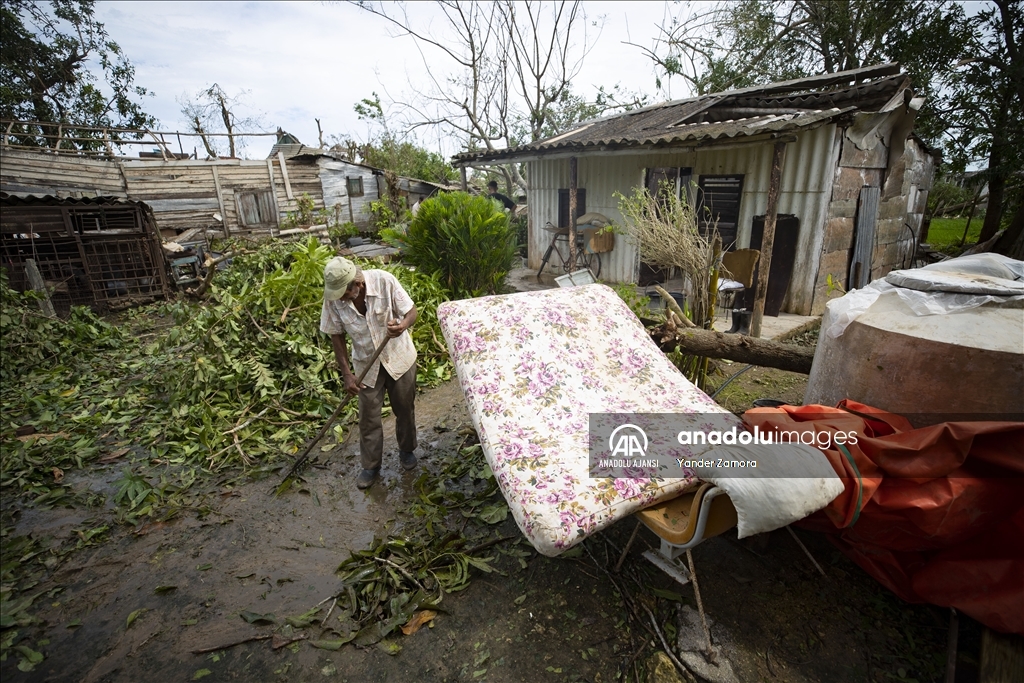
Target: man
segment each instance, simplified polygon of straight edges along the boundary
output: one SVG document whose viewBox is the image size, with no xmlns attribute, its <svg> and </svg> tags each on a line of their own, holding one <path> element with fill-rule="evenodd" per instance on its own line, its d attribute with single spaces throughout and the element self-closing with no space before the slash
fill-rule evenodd
<svg viewBox="0 0 1024 683">
<path fill-rule="evenodd" d="M 506 210 L 514 210 L 516 204 L 511 199 L 497 191 L 498 189 L 497 182 L 492 180 L 487 185 L 490 198 L 500 201 Z"/>
<path fill-rule="evenodd" d="M 396 419 L 396 431 L 401 466 L 407 470 L 415 469 L 417 440 L 414 405 L 416 382 L 416 351 L 408 330 L 416 320 L 417 310 L 412 300 L 395 277 L 384 270 L 363 271 L 344 257 L 335 257 L 328 262 L 324 272 L 325 286 L 320 331 L 330 336 L 347 393 L 359 396 L 359 421 L 362 470 L 356 480 L 357 488 L 364 489 L 370 487 L 379 475 L 383 452 L 383 433 L 381 412 L 386 390 Z M 377 349 L 386 339 L 388 343 L 367 373 L 361 385 L 357 384 L 357 375 L 364 370 Z M 352 362 L 350 366 L 346 345 L 345 334 L 352 337 Z"/>
</svg>

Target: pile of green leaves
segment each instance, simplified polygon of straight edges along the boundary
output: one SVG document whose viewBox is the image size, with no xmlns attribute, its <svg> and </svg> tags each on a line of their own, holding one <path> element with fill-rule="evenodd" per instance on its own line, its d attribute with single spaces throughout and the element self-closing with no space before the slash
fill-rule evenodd
<svg viewBox="0 0 1024 683">
<path fill-rule="evenodd" d="M 5 489 L 41 495 L 56 483 L 51 468 L 76 469 L 105 452 L 107 458 L 130 447 L 148 464 L 167 468 L 159 477 L 130 467 L 118 485 L 124 522 L 152 514 L 196 482 L 196 470 L 210 472 L 239 467 L 251 472 L 263 471 L 300 449 L 344 397 L 329 340 L 319 332 L 324 266 L 334 251 L 312 239 L 300 245 L 272 242 L 255 246 L 215 275 L 208 300 L 197 302 L 180 300 L 131 312 L 121 328 L 103 322 L 82 308 L 66 321 L 45 319 L 37 313 L 30 298 L 14 293 L 3 281 L 3 373 L 0 480 Z M 400 280 L 421 311 L 412 333 L 420 354 L 418 383 L 426 387 L 451 378 L 451 366 L 436 320 L 436 306 L 447 298 L 437 279 L 396 265 L 386 267 Z M 46 437 L 17 440 L 15 429 L 29 424 Z M 356 414 L 354 400 L 341 415 L 341 425 Z"/>
<path fill-rule="evenodd" d="M 415 519 L 408 526 L 414 530 L 411 534 L 375 540 L 368 549 L 354 553 L 337 568 L 343 586 L 333 597 L 341 613 L 313 645 L 326 649 L 338 649 L 349 641 L 364 647 L 382 641 L 422 610 L 438 611 L 445 594 L 460 591 L 469 586 L 472 569 L 490 573 L 497 570 L 491 564 L 494 558 L 483 554 L 506 538 L 497 537 L 470 545 L 465 527 L 472 520 L 478 528 L 489 529 L 507 519 L 508 509 L 498 490 L 494 476 L 485 460 L 480 445 L 475 444 L 432 459 L 437 468 L 424 471 L 415 484 L 419 496 L 408 511 Z M 489 536 L 489 530 L 476 541 Z"/>
<path fill-rule="evenodd" d="M 517 235 L 506 214 L 496 203 L 483 196 L 473 196 L 463 192 L 440 193 L 423 202 L 405 233 L 394 230 L 382 231 L 382 237 L 401 248 L 406 259 L 422 271 L 438 277 L 453 298 L 468 298 L 497 293 L 511 269 L 517 250 Z"/>
</svg>

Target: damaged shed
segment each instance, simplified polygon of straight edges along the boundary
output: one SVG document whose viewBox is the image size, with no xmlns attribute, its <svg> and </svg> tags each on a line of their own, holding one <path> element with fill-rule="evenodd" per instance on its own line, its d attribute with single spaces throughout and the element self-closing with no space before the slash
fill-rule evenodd
<svg viewBox="0 0 1024 683">
<path fill-rule="evenodd" d="M 770 286 L 782 287 L 782 311 L 813 316 L 824 311 L 830 275 L 850 289 L 858 287 L 912 261 L 936 161 L 931 151 L 910 133 L 922 99 L 914 97 L 909 77 L 895 63 L 866 68 L 678 100 L 583 123 L 566 133 L 517 148 L 462 153 L 453 158 L 458 167 L 525 162 L 529 187 L 529 268 L 537 269 L 552 236 L 543 230 L 546 223 L 568 228 L 570 189 L 576 192 L 577 216 L 596 211 L 621 224 L 617 195 L 667 182 L 703 216 L 715 222 L 727 249 L 758 248 L 768 201 L 773 154 L 777 144 L 784 145 Z M 620 234 L 611 252 L 602 254 L 601 278 L 615 282 L 638 282 L 641 267 L 638 246 Z"/>
<path fill-rule="evenodd" d="M 21 292 L 32 288 L 26 266 L 30 260 L 34 262 L 58 314 L 66 314 L 72 305 L 88 305 L 100 310 L 110 310 L 165 297 L 168 289 L 160 240 L 152 212 L 144 203 L 114 197 L 66 198 L 0 193 L 0 255 L 11 286 Z"/>
</svg>

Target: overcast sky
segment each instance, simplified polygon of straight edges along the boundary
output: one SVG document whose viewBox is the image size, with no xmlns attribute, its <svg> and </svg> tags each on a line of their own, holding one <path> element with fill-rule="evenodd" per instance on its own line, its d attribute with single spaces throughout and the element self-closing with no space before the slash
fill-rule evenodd
<svg viewBox="0 0 1024 683">
<path fill-rule="evenodd" d="M 316 118 L 320 118 L 325 132 L 366 139 L 367 127 L 354 113 L 353 104 L 377 91 L 386 100 L 385 90 L 397 98 L 424 77 L 424 63 L 411 38 L 393 38 L 386 21 L 346 3 L 290 2 L 98 2 L 96 14 L 136 68 L 136 83 L 156 93 L 144 101 L 144 109 L 159 119 L 161 130 L 182 130 L 185 126 L 177 100 L 217 82 L 230 94 L 249 91 L 239 115 L 260 114 L 268 132 L 280 126 L 307 144 L 317 145 Z M 651 63 L 638 48 L 625 45 L 624 40 L 650 46 L 668 12 L 679 12 L 680 5 L 662 2 L 584 2 L 590 20 L 603 19 L 603 29 L 573 86 L 576 92 L 591 96 L 601 84 L 610 87 L 618 83 L 630 89 L 655 94 L 655 80 Z M 245 155 L 254 158 L 265 157 L 273 141 L 269 138 L 250 143 Z M 425 3 L 413 3 L 409 10 L 425 26 L 436 9 Z M 186 151 L 199 142 L 193 139 Z"/>
</svg>

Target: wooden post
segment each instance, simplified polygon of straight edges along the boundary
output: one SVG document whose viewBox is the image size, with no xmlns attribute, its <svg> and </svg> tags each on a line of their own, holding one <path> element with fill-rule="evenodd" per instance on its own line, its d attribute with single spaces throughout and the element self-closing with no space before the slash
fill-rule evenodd
<svg viewBox="0 0 1024 683">
<path fill-rule="evenodd" d="M 282 152 L 278 150 L 277 157 L 280 165 L 285 187 L 286 195 L 289 200 L 295 199 L 294 197 L 289 178 L 285 159 Z"/>
<path fill-rule="evenodd" d="M 106 151 L 109 157 L 112 159 L 115 157 L 112 147 L 111 140 L 108 129 L 104 129 L 103 133 L 104 135 L 104 143 Z"/>
<path fill-rule="evenodd" d="M 272 159 L 267 158 L 267 164 L 271 193 L 275 214 L 275 222 L 278 228 L 280 228 L 280 211 L 277 200 L 272 161 Z M 271 235 L 273 238 L 273 230 L 271 230 Z"/>
<path fill-rule="evenodd" d="M 576 228 L 577 200 L 578 168 L 577 157 L 573 156 L 569 160 L 569 187 L 568 200 L 569 222 L 569 272 L 574 272 L 576 269 L 576 240 L 577 232 Z"/>
<path fill-rule="evenodd" d="M 230 237 L 230 232 L 227 217 L 223 202 L 221 186 L 219 180 L 218 170 L 216 164 L 211 164 L 211 168 L 214 180 L 216 194 L 220 211 L 222 228 L 225 237 Z"/>
<path fill-rule="evenodd" d="M 40 307 L 44 315 L 51 318 L 55 318 L 56 314 L 48 291 L 35 263 L 34 259 L 27 259 L 25 262 L 25 271 L 32 289 L 43 294 L 43 298 L 39 302 Z"/>
<path fill-rule="evenodd" d="M 466 167 L 462 166 L 460 169 L 461 184 L 461 188 L 463 192 L 468 192 L 468 184 Z"/>
<path fill-rule="evenodd" d="M 146 133 L 150 135 L 159 148 L 164 161 L 168 161 L 168 152 L 165 148 L 160 139 L 157 135 L 147 129 L 143 129 Z"/>
<path fill-rule="evenodd" d="M 751 322 L 750 336 L 755 338 L 760 336 L 768 285 L 770 267 L 777 220 L 778 201 L 781 187 L 781 176 L 787 142 L 777 141 L 774 145 L 764 229 L 758 271 L 758 279 Z"/>
</svg>

